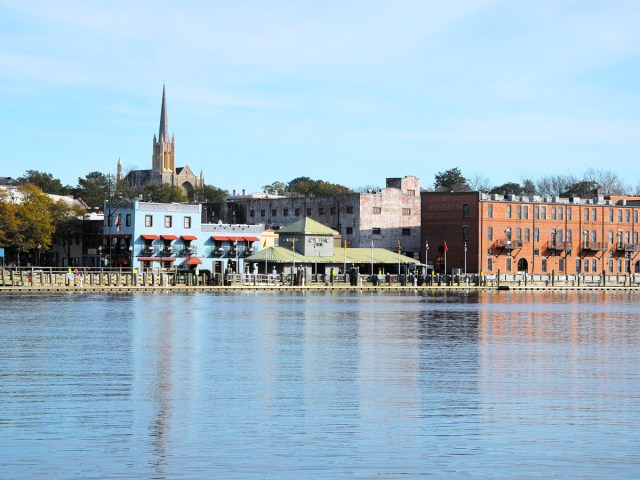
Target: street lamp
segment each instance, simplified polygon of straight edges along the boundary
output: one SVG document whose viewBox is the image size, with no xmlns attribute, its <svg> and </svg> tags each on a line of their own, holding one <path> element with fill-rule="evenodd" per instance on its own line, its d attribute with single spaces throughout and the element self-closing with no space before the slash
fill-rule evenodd
<svg viewBox="0 0 640 480">
<path fill-rule="evenodd" d="M 130 267 L 133 267 L 133 246 L 131 245 L 130 244 L 128 248 L 129 254 L 129 259 Z"/>
<path fill-rule="evenodd" d="M 464 274 L 466 277 L 467 273 L 467 243 L 465 240 L 464 245 Z"/>
<path fill-rule="evenodd" d="M 102 265 L 102 245 L 99 245 L 97 248 L 99 256 L 99 265 L 98 265 L 101 269 Z"/>
</svg>

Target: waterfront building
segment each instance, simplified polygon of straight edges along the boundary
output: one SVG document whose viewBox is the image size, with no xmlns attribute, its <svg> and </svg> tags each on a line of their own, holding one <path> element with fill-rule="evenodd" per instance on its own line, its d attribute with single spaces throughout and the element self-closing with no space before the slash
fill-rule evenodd
<svg viewBox="0 0 640 480">
<path fill-rule="evenodd" d="M 130 267 L 142 269 L 191 269 L 200 268 L 210 270 L 214 273 L 221 273 L 227 271 L 242 272 L 246 270 L 245 261 L 248 256 L 261 247 L 263 225 L 215 224 L 206 224 L 201 221 L 201 204 L 167 204 L 137 201 L 120 204 L 105 204 L 104 241 L 100 253 L 105 260 L 104 265 Z"/>
<path fill-rule="evenodd" d="M 225 204 L 207 204 L 203 206 L 203 212 L 208 222 L 222 221 L 228 223 L 266 224 L 274 227 L 285 226 L 304 218 L 310 218 L 325 225 L 338 232 L 351 248 L 369 248 L 373 242 L 374 247 L 395 251 L 399 243 L 403 255 L 417 259 L 420 249 L 420 220 L 421 214 L 420 185 L 419 178 L 412 176 L 406 176 L 402 178 L 386 178 L 386 188 L 359 193 L 350 193 L 332 196 L 312 197 L 285 197 L 277 195 L 251 194 L 231 195 Z"/>
<path fill-rule="evenodd" d="M 175 136 L 170 134 L 166 101 L 165 86 L 163 90 L 158 137 L 153 136 L 152 168 L 143 170 L 132 170 L 123 176 L 122 163 L 118 159 L 117 170 L 117 180 L 125 179 L 133 188 L 140 188 L 147 184 L 167 184 L 180 187 L 188 198 L 193 199 L 195 188 L 204 185 L 204 176 L 202 170 L 198 179 L 188 165 L 181 167 L 176 167 L 175 142 Z"/>
<path fill-rule="evenodd" d="M 494 274 L 498 273 L 513 274 L 519 272 L 538 274 L 554 274 L 624 275 L 640 272 L 640 254 L 639 231 L 640 197 L 606 196 L 597 191 L 592 198 L 573 198 L 487 194 L 480 192 L 422 192 L 422 249 L 421 258 L 434 263 L 436 271 L 444 271 L 446 257 L 447 271 L 455 268 L 463 272 Z"/>
<path fill-rule="evenodd" d="M 255 265 L 255 272 L 264 273 L 291 274 L 302 270 L 306 279 L 313 275 L 330 275 L 332 269 L 336 275 L 357 268 L 360 274 L 380 274 L 404 272 L 415 270 L 420 261 L 380 247 L 359 248 L 346 247 L 342 241 L 340 233 L 308 217 L 304 217 L 274 232 L 278 235 L 278 245 L 266 247 L 246 259 Z"/>
</svg>

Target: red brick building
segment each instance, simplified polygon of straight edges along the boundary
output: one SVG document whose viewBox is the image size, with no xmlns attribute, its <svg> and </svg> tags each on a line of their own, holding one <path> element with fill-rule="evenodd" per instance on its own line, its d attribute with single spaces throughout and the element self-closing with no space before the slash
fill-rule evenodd
<svg viewBox="0 0 640 480">
<path fill-rule="evenodd" d="M 456 192 L 452 193 L 422 192 L 422 225 L 421 229 L 422 245 L 421 259 L 434 263 L 436 271 L 444 271 L 445 252 L 447 272 L 458 267 L 462 272 L 492 274 L 526 272 L 534 274 L 552 273 L 561 274 L 603 274 L 610 275 L 640 273 L 640 254 L 639 234 L 640 197 L 613 197 L 597 195 L 590 199 L 529 196 L 513 196 L 491 195 L 478 192 Z"/>
</svg>

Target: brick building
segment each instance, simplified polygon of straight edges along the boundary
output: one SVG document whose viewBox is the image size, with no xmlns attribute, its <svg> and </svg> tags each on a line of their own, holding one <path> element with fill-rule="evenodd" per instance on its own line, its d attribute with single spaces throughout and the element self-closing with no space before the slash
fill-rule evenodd
<svg viewBox="0 0 640 480">
<path fill-rule="evenodd" d="M 536 274 L 550 273 L 563 274 L 600 274 L 611 275 L 640 273 L 640 246 L 638 236 L 639 230 L 640 198 L 596 195 L 590 199 L 553 197 L 488 195 L 480 192 L 456 192 L 452 193 L 422 192 L 422 247 L 421 258 L 435 263 L 436 272 L 444 270 L 444 247 L 446 242 L 447 271 L 457 268 L 470 273 L 483 271 L 487 274 L 526 272 Z"/>
<path fill-rule="evenodd" d="M 418 177 L 406 176 L 402 178 L 386 178 L 386 188 L 362 193 L 351 193 L 333 196 L 313 197 L 290 197 L 243 195 L 231 196 L 227 203 L 203 205 L 203 222 L 212 223 L 219 221 L 226 223 L 268 224 L 275 227 L 288 225 L 296 221 L 308 217 L 338 231 L 349 247 L 358 248 L 381 248 L 396 251 L 399 243 L 404 255 L 417 259 L 420 249 L 420 183 Z"/>
</svg>

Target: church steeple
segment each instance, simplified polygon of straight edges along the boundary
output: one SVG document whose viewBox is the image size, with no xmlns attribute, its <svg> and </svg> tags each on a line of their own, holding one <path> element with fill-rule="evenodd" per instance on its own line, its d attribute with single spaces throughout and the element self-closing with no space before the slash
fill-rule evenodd
<svg viewBox="0 0 640 480">
<path fill-rule="evenodd" d="M 162 175 L 168 174 L 173 175 L 176 169 L 175 164 L 175 139 L 169 137 L 168 118 L 166 104 L 166 90 L 163 84 L 162 104 L 161 109 L 159 132 L 159 136 L 156 140 L 155 134 L 153 141 L 152 171 L 156 173 Z"/>
<path fill-rule="evenodd" d="M 160 122 L 159 131 L 159 140 L 163 137 L 165 141 L 169 141 L 169 136 L 168 117 L 166 107 L 166 98 L 165 85 L 163 85 L 162 103 L 161 110 Z"/>
</svg>

